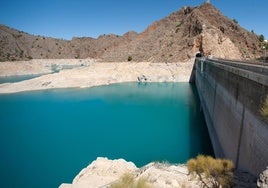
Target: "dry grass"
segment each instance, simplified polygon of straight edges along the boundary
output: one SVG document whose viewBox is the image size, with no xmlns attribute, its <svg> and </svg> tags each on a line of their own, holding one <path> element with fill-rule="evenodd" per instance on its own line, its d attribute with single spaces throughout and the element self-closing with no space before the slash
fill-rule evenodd
<svg viewBox="0 0 268 188">
<path fill-rule="evenodd" d="M 223 187 L 231 187 L 233 183 L 233 164 L 231 161 L 223 159 L 215 159 L 209 156 L 199 155 L 196 159 L 192 159 L 187 162 L 187 166 L 189 173 L 193 175 L 193 176 L 197 176 L 202 183 L 203 187 L 211 187 L 216 188 Z"/>
<path fill-rule="evenodd" d="M 267 96 L 262 108 L 261 109 L 261 113 L 264 117 L 268 117 L 268 96 Z"/>
<path fill-rule="evenodd" d="M 111 188 L 152 188 L 147 182 L 147 180 L 143 178 L 141 178 L 137 180 L 135 180 L 134 176 L 131 174 L 126 174 L 122 176 L 119 181 L 111 185 Z"/>
</svg>

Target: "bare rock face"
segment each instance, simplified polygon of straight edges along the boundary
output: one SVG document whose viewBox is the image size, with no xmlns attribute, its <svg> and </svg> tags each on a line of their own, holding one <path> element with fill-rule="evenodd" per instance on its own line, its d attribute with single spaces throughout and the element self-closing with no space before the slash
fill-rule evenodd
<svg viewBox="0 0 268 188">
<path fill-rule="evenodd" d="M 212 55 L 219 58 L 232 59 L 241 59 L 242 57 L 242 55 L 239 50 L 237 46 L 235 46 L 233 42 L 227 37 L 218 32 L 215 32 L 215 30 L 211 29 L 204 32 L 203 31 L 199 41 L 199 46 L 202 45 L 201 51 L 203 52 L 205 56 Z M 200 48 L 197 50 L 196 48 L 197 52 Z"/>
<path fill-rule="evenodd" d="M 147 183 L 153 187 L 158 188 L 170 188 L 185 187 L 198 188 L 202 186 L 201 182 L 197 179 L 189 175 L 186 165 L 177 165 L 166 163 L 153 162 L 146 165 L 140 168 L 137 168 L 134 163 L 126 161 L 122 159 L 114 160 L 110 160 L 106 158 L 99 158 L 94 161 L 87 167 L 82 170 L 73 180 L 72 184 L 68 184 L 64 183 L 60 185 L 60 188 L 77 188 L 100 187 L 107 188 L 118 181 L 119 181 L 122 176 L 126 174 L 133 174 L 134 180 L 145 179 Z M 251 188 L 256 187 L 256 180 L 254 176 L 245 172 L 239 171 L 235 171 L 234 179 L 235 187 L 240 188 Z M 258 187 L 263 188 L 267 188 L 268 178 L 268 167 L 261 175 L 258 181 Z"/>
<path fill-rule="evenodd" d="M 110 160 L 106 158 L 97 158 L 97 160 L 93 161 L 90 165 L 81 171 L 75 178 L 71 184 L 62 184 L 59 188 L 77 188 L 100 187 L 109 187 L 113 183 L 117 182 L 124 174 L 132 174 L 136 181 L 141 178 L 145 179 L 153 187 L 159 188 L 166 187 L 164 188 L 187 187 L 197 188 L 201 186 L 198 181 L 192 179 L 188 174 L 187 168 L 183 165 L 174 165 L 163 163 L 150 163 L 142 168 L 138 168 L 131 162 L 127 162 L 122 159 L 114 160 Z"/>
<path fill-rule="evenodd" d="M 266 170 L 265 170 L 261 173 L 259 178 L 257 182 L 257 186 L 260 188 L 268 188 L 268 168 L 267 166 Z"/>
<path fill-rule="evenodd" d="M 255 34 L 244 29 L 236 22 L 226 17 L 210 3 L 205 3 L 198 7 L 184 7 L 164 18 L 151 24 L 146 30 L 141 33 L 137 33 L 132 31 L 120 36 L 111 34 L 99 36 L 97 39 L 88 37 L 75 37 L 69 41 L 40 36 L 35 36 L 0 25 L 0 61 L 38 59 L 83 58 L 89 58 L 100 59 L 103 61 L 121 61 L 119 62 L 130 61 L 171 62 L 186 61 L 198 51 L 206 55 L 212 55 L 216 57 L 232 59 L 254 59 L 260 57 L 261 52 L 259 37 Z"/>
<path fill-rule="evenodd" d="M 133 173 L 138 169 L 135 165 L 135 164 L 131 162 L 127 162 L 123 159 L 114 160 L 110 160 L 106 158 L 103 158 L 99 157 L 94 161 L 87 167 L 82 170 L 74 179 L 72 185 L 74 187 L 80 188 L 87 187 L 100 187 L 113 182 L 120 178 L 120 177 L 126 173 Z"/>
</svg>

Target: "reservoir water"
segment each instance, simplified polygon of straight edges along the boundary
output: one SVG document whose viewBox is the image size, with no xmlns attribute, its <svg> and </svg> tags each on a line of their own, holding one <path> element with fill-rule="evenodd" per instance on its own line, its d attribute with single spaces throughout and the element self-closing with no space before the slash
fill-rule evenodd
<svg viewBox="0 0 268 188">
<path fill-rule="evenodd" d="M 213 155 L 211 144 L 202 113 L 201 113 L 196 91 L 194 87 L 188 83 L 149 83 L 145 84 L 131 83 L 125 83 L 84 89 L 67 89 L 26 92 L 14 94 L 0 95 L 0 187 L 17 188 L 21 187 L 34 188 L 58 187 L 62 182 L 71 183 L 73 178 L 85 167 L 99 156 L 111 159 L 123 158 L 128 161 L 132 161 L 139 167 L 153 161 L 167 161 L 173 163 L 184 163 L 190 158 L 202 153 Z"/>
<path fill-rule="evenodd" d="M 36 75 L 28 75 L 14 76 L 10 76 L 2 77 L 1 75 L 0 80 L 0 84 L 7 83 L 11 83 L 18 82 L 22 81 L 27 80 L 41 76 L 38 74 Z"/>
</svg>

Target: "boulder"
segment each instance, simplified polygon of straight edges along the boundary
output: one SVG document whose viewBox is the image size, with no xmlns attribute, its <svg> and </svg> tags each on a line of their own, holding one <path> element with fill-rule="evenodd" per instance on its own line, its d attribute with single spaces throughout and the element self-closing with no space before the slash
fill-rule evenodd
<svg viewBox="0 0 268 188">
<path fill-rule="evenodd" d="M 261 173 L 259 178 L 257 182 L 257 187 L 262 188 L 268 188 L 268 168 L 267 166 L 266 170 L 265 170 Z"/>
</svg>

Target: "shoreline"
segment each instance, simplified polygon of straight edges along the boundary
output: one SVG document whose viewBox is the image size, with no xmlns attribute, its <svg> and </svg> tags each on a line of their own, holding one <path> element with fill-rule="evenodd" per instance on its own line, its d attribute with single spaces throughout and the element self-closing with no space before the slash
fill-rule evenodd
<svg viewBox="0 0 268 188">
<path fill-rule="evenodd" d="M 150 186 L 155 187 L 175 188 L 180 187 L 185 187 L 198 188 L 202 186 L 202 183 L 198 179 L 190 175 L 186 164 L 177 164 L 161 162 L 153 162 L 149 163 L 142 167 L 138 168 L 133 162 L 122 159 L 113 159 L 113 160 L 103 157 L 99 157 L 93 161 L 86 167 L 81 170 L 74 178 L 70 183 L 65 182 L 60 184 L 58 188 L 74 188 L 97 187 L 108 188 L 114 183 L 118 182 L 121 177 L 126 174 L 132 174 L 135 180 L 141 179 L 145 179 Z M 234 170 L 234 187 L 240 188 L 241 187 L 256 187 L 256 178 L 250 174 L 246 172 L 238 170 Z"/>
<path fill-rule="evenodd" d="M 162 63 L 140 62 L 95 62 L 92 60 L 34 60 L 36 61 L 24 62 L 6 62 L 5 64 L 11 66 L 0 66 L 0 76 L 19 76 L 23 74 L 18 74 L 20 69 L 25 68 L 19 73 L 38 74 L 42 73 L 45 75 L 31 79 L 13 83 L 6 83 L 0 84 L 0 94 L 4 94 L 28 91 L 53 89 L 68 88 L 87 88 L 96 86 L 107 85 L 126 82 L 189 82 L 190 77 L 194 64 L 194 60 L 178 63 Z M 74 68 L 68 69 L 61 69 L 64 65 L 74 66 Z M 60 69 L 59 72 L 53 72 L 50 68 L 52 67 Z"/>
<path fill-rule="evenodd" d="M 107 158 L 99 157 L 94 161 L 93 161 L 86 167 L 81 170 L 75 177 L 71 183 L 62 183 L 58 188 L 68 188 L 75 187 L 79 188 L 88 187 L 108 187 L 112 184 L 117 182 L 123 175 L 127 174 L 131 174 L 136 180 L 141 179 L 145 179 L 151 186 L 156 187 L 164 187 L 168 188 L 181 187 L 200 187 L 200 182 L 193 178 L 189 175 L 188 170 L 185 164 L 172 164 L 168 163 L 152 162 L 140 168 L 136 167 L 136 165 L 132 162 L 128 162 L 123 159 L 110 160 Z"/>
</svg>

